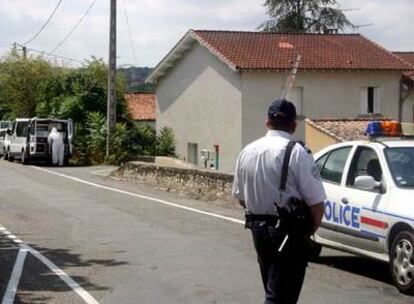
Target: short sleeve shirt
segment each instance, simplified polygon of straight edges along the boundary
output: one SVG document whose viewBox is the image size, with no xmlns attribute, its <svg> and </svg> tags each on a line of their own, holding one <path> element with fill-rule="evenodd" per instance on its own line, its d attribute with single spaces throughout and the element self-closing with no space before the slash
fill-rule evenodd
<svg viewBox="0 0 414 304">
<path fill-rule="evenodd" d="M 245 147 L 241 152 L 237 161 L 232 193 L 234 198 L 245 201 L 247 209 L 254 214 L 275 214 L 274 202 L 280 203 L 282 206 L 286 206 L 289 197 L 294 197 L 303 200 L 310 206 L 317 204 L 326 200 L 326 194 L 316 165 L 312 156 L 300 144 L 296 144 L 293 148 L 289 164 L 289 168 L 285 191 L 281 194 L 279 190 L 279 186 L 281 177 L 283 160 L 289 141 L 294 140 L 292 135 L 283 131 L 269 130 L 265 136 L 253 142 Z"/>
</svg>

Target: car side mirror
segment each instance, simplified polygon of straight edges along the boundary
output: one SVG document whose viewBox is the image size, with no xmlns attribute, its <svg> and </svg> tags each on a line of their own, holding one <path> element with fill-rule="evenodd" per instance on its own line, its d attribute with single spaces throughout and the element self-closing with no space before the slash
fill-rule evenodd
<svg viewBox="0 0 414 304">
<path fill-rule="evenodd" d="M 11 135 L 11 129 L 7 129 L 6 132 L 8 135 Z"/>
<path fill-rule="evenodd" d="M 373 190 L 376 188 L 381 186 L 381 183 L 376 181 L 375 180 L 372 176 L 359 176 L 355 178 L 355 181 L 354 186 L 361 189 L 366 190 Z"/>
</svg>

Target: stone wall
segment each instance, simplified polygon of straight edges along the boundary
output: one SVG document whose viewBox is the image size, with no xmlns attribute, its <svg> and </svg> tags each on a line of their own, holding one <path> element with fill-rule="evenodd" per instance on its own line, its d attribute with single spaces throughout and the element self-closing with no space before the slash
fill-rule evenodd
<svg viewBox="0 0 414 304">
<path fill-rule="evenodd" d="M 119 177 L 124 179 L 142 184 L 146 184 L 164 190 L 187 195 L 193 198 L 209 200 L 222 200 L 232 202 L 231 192 L 233 179 L 233 175 L 199 169 L 188 169 L 165 166 L 161 166 L 154 164 L 142 162 L 129 162 L 113 173 L 113 176 Z"/>
</svg>

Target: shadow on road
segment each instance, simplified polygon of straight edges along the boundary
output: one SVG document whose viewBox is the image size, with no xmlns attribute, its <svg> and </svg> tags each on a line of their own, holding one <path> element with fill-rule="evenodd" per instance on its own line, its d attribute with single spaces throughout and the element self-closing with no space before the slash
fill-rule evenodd
<svg viewBox="0 0 414 304">
<path fill-rule="evenodd" d="M 24 265 L 16 296 L 15 303 L 26 303 L 39 304 L 48 303 L 53 297 L 62 297 L 62 303 L 73 302 L 68 299 L 78 297 L 69 286 L 39 260 L 28 252 Z M 41 247 L 31 244 L 28 245 L 34 248 L 45 256 L 62 270 L 65 271 L 65 268 L 81 267 L 90 267 L 98 265 L 105 267 L 115 267 L 129 264 L 127 262 L 110 259 L 82 259 L 81 255 L 74 253 L 66 249 L 54 249 Z M 17 256 L 19 249 L 18 245 L 9 240 L 6 236 L 0 234 L 0 300 L 3 299 Z M 83 288 L 88 291 L 100 291 L 109 290 L 109 287 L 97 285 L 92 282 L 85 276 L 77 275 L 70 277 L 74 280 Z M 88 270 L 80 270 L 76 273 L 87 273 Z M 66 292 L 64 295 L 58 295 L 53 293 L 61 293 Z"/>
<path fill-rule="evenodd" d="M 393 285 L 393 284 L 388 264 L 384 262 L 374 260 L 363 257 L 357 256 L 320 256 L 314 263 L 318 264 L 322 264 L 342 270 L 348 272 L 382 282 L 388 284 Z"/>
</svg>

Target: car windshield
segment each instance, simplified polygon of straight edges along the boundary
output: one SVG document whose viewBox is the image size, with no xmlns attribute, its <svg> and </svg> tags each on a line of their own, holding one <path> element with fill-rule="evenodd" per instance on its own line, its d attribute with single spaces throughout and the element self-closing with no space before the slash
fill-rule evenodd
<svg viewBox="0 0 414 304">
<path fill-rule="evenodd" d="M 4 129 L 11 128 L 11 123 L 8 121 L 0 121 L 0 129 Z"/>
<path fill-rule="evenodd" d="M 397 186 L 405 188 L 414 188 L 414 147 L 400 147 L 396 148 L 389 148 L 385 149 L 385 153 L 390 170 L 394 180 Z"/>
</svg>

